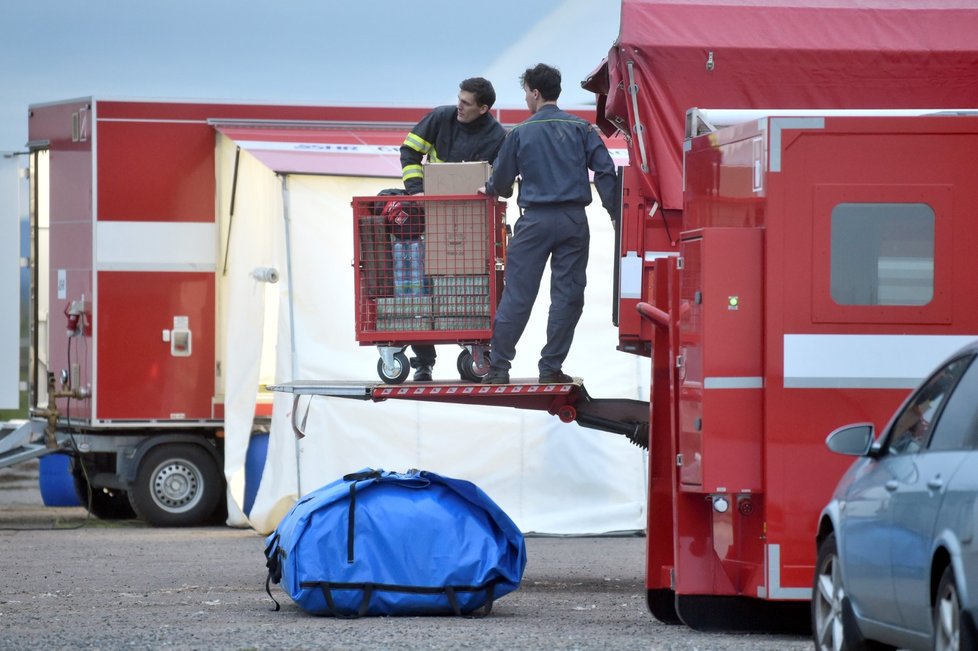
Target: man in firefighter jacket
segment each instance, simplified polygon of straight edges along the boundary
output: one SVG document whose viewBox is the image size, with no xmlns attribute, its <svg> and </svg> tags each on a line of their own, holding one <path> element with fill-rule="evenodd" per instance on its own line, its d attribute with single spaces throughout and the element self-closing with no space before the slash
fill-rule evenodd
<svg viewBox="0 0 978 651">
<path fill-rule="evenodd" d="M 423 193 L 423 163 L 484 161 L 490 162 L 494 159 L 505 137 L 505 131 L 490 112 L 496 98 L 494 88 L 488 80 L 476 77 L 460 82 L 457 104 L 437 107 L 423 118 L 409 133 L 400 148 L 403 185 L 409 194 Z M 434 345 L 416 345 L 412 347 L 416 356 L 410 361 L 416 370 L 413 380 L 418 381 L 431 381 L 436 354 Z"/>
<path fill-rule="evenodd" d="M 615 166 L 607 149 L 594 127 L 582 119 L 560 110 L 556 104 L 561 88 L 559 70 L 543 64 L 525 70 L 522 78 L 527 105 L 533 115 L 510 131 L 494 161 L 492 175 L 483 192 L 504 197 L 511 196 L 516 175 L 522 176 L 517 204 L 523 213 L 516 223 L 507 251 L 504 288 L 494 321 L 490 355 L 490 370 L 483 382 L 506 385 L 518 342 L 528 321 L 548 259 L 551 266 L 551 300 L 547 328 L 547 340 L 538 363 L 540 383 L 563 383 L 573 381 L 561 368 L 569 351 L 576 326 L 583 310 L 589 243 L 589 230 L 585 208 L 591 201 L 590 168 L 603 206 L 614 219 L 617 210 Z"/>
</svg>

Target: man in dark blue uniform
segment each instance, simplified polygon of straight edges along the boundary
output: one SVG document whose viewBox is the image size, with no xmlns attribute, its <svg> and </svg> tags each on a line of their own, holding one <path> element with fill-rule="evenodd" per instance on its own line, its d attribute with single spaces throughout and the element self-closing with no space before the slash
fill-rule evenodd
<svg viewBox="0 0 978 651">
<path fill-rule="evenodd" d="M 504 290 L 496 314 L 491 342 L 490 370 L 483 383 L 508 384 L 511 363 L 516 353 L 516 345 L 528 321 L 548 258 L 551 266 L 551 301 L 547 329 L 547 343 L 542 350 L 538 366 L 540 383 L 562 383 L 574 380 L 562 371 L 562 365 L 569 351 L 576 326 L 583 310 L 589 243 L 589 231 L 585 208 L 591 201 L 590 168 L 603 206 L 613 218 L 618 209 L 615 166 L 606 147 L 594 127 L 583 120 L 559 109 L 556 104 L 561 90 L 559 70 L 542 63 L 526 70 L 521 77 L 527 105 L 533 115 L 508 134 L 493 165 L 492 176 L 483 190 L 488 194 L 510 197 L 516 176 L 522 177 L 517 204 L 523 209 L 507 251 Z"/>
<path fill-rule="evenodd" d="M 444 162 L 493 161 L 506 134 L 504 129 L 489 111 L 497 98 L 492 84 L 483 77 L 465 79 L 460 83 L 457 104 L 437 107 L 423 118 L 406 137 L 400 149 L 403 184 L 409 194 L 423 193 L 423 161 L 430 163 Z M 431 381 L 436 352 L 433 345 L 424 344 L 411 347 L 416 356 L 410 361 L 416 370 L 413 379 L 417 381 Z"/>
</svg>

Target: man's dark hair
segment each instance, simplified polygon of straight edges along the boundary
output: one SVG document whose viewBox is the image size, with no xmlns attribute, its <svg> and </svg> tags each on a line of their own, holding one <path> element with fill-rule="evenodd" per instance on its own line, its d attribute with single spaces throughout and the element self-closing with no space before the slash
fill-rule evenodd
<svg viewBox="0 0 978 651">
<path fill-rule="evenodd" d="M 460 90 L 473 93 L 476 101 L 479 106 L 485 105 L 491 109 L 496 99 L 496 96 L 493 85 L 486 79 L 479 77 L 464 79 L 459 86 Z"/>
<path fill-rule="evenodd" d="M 526 70 L 520 77 L 521 85 L 525 85 L 529 90 L 538 90 L 545 101 L 556 101 L 559 97 L 561 90 L 561 74 L 557 68 L 540 63 L 535 66 Z"/>
</svg>

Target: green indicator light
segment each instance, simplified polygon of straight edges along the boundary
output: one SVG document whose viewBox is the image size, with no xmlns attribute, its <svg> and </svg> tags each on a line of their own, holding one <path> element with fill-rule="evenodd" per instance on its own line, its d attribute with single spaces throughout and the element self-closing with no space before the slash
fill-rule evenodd
<svg viewBox="0 0 978 651">
<path fill-rule="evenodd" d="M 728 299 L 728 303 L 729 307 L 735 308 L 738 307 L 739 303 L 739 297 L 737 296 L 730 296 Z"/>
</svg>

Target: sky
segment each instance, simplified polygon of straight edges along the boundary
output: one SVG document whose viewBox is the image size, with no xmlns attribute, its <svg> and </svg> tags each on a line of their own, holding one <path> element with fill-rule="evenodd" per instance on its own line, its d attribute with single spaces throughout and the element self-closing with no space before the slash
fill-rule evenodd
<svg viewBox="0 0 978 651">
<path fill-rule="evenodd" d="M 419 0 L 413 3 L 402 0 L 104 0 L 27 0 L 3 3 L 4 36 L 0 38 L 0 151 L 22 151 L 27 139 L 27 112 L 29 105 L 80 97 L 256 101 L 264 103 L 328 104 L 426 107 L 455 102 L 459 80 L 473 76 L 489 77 L 497 91 L 497 107 L 525 107 L 518 77 L 525 68 L 542 61 L 560 68 L 563 78 L 562 108 L 582 107 L 593 103 L 593 95 L 580 89 L 580 83 L 605 57 L 618 35 L 620 8 L 619 0 Z"/>
</svg>

